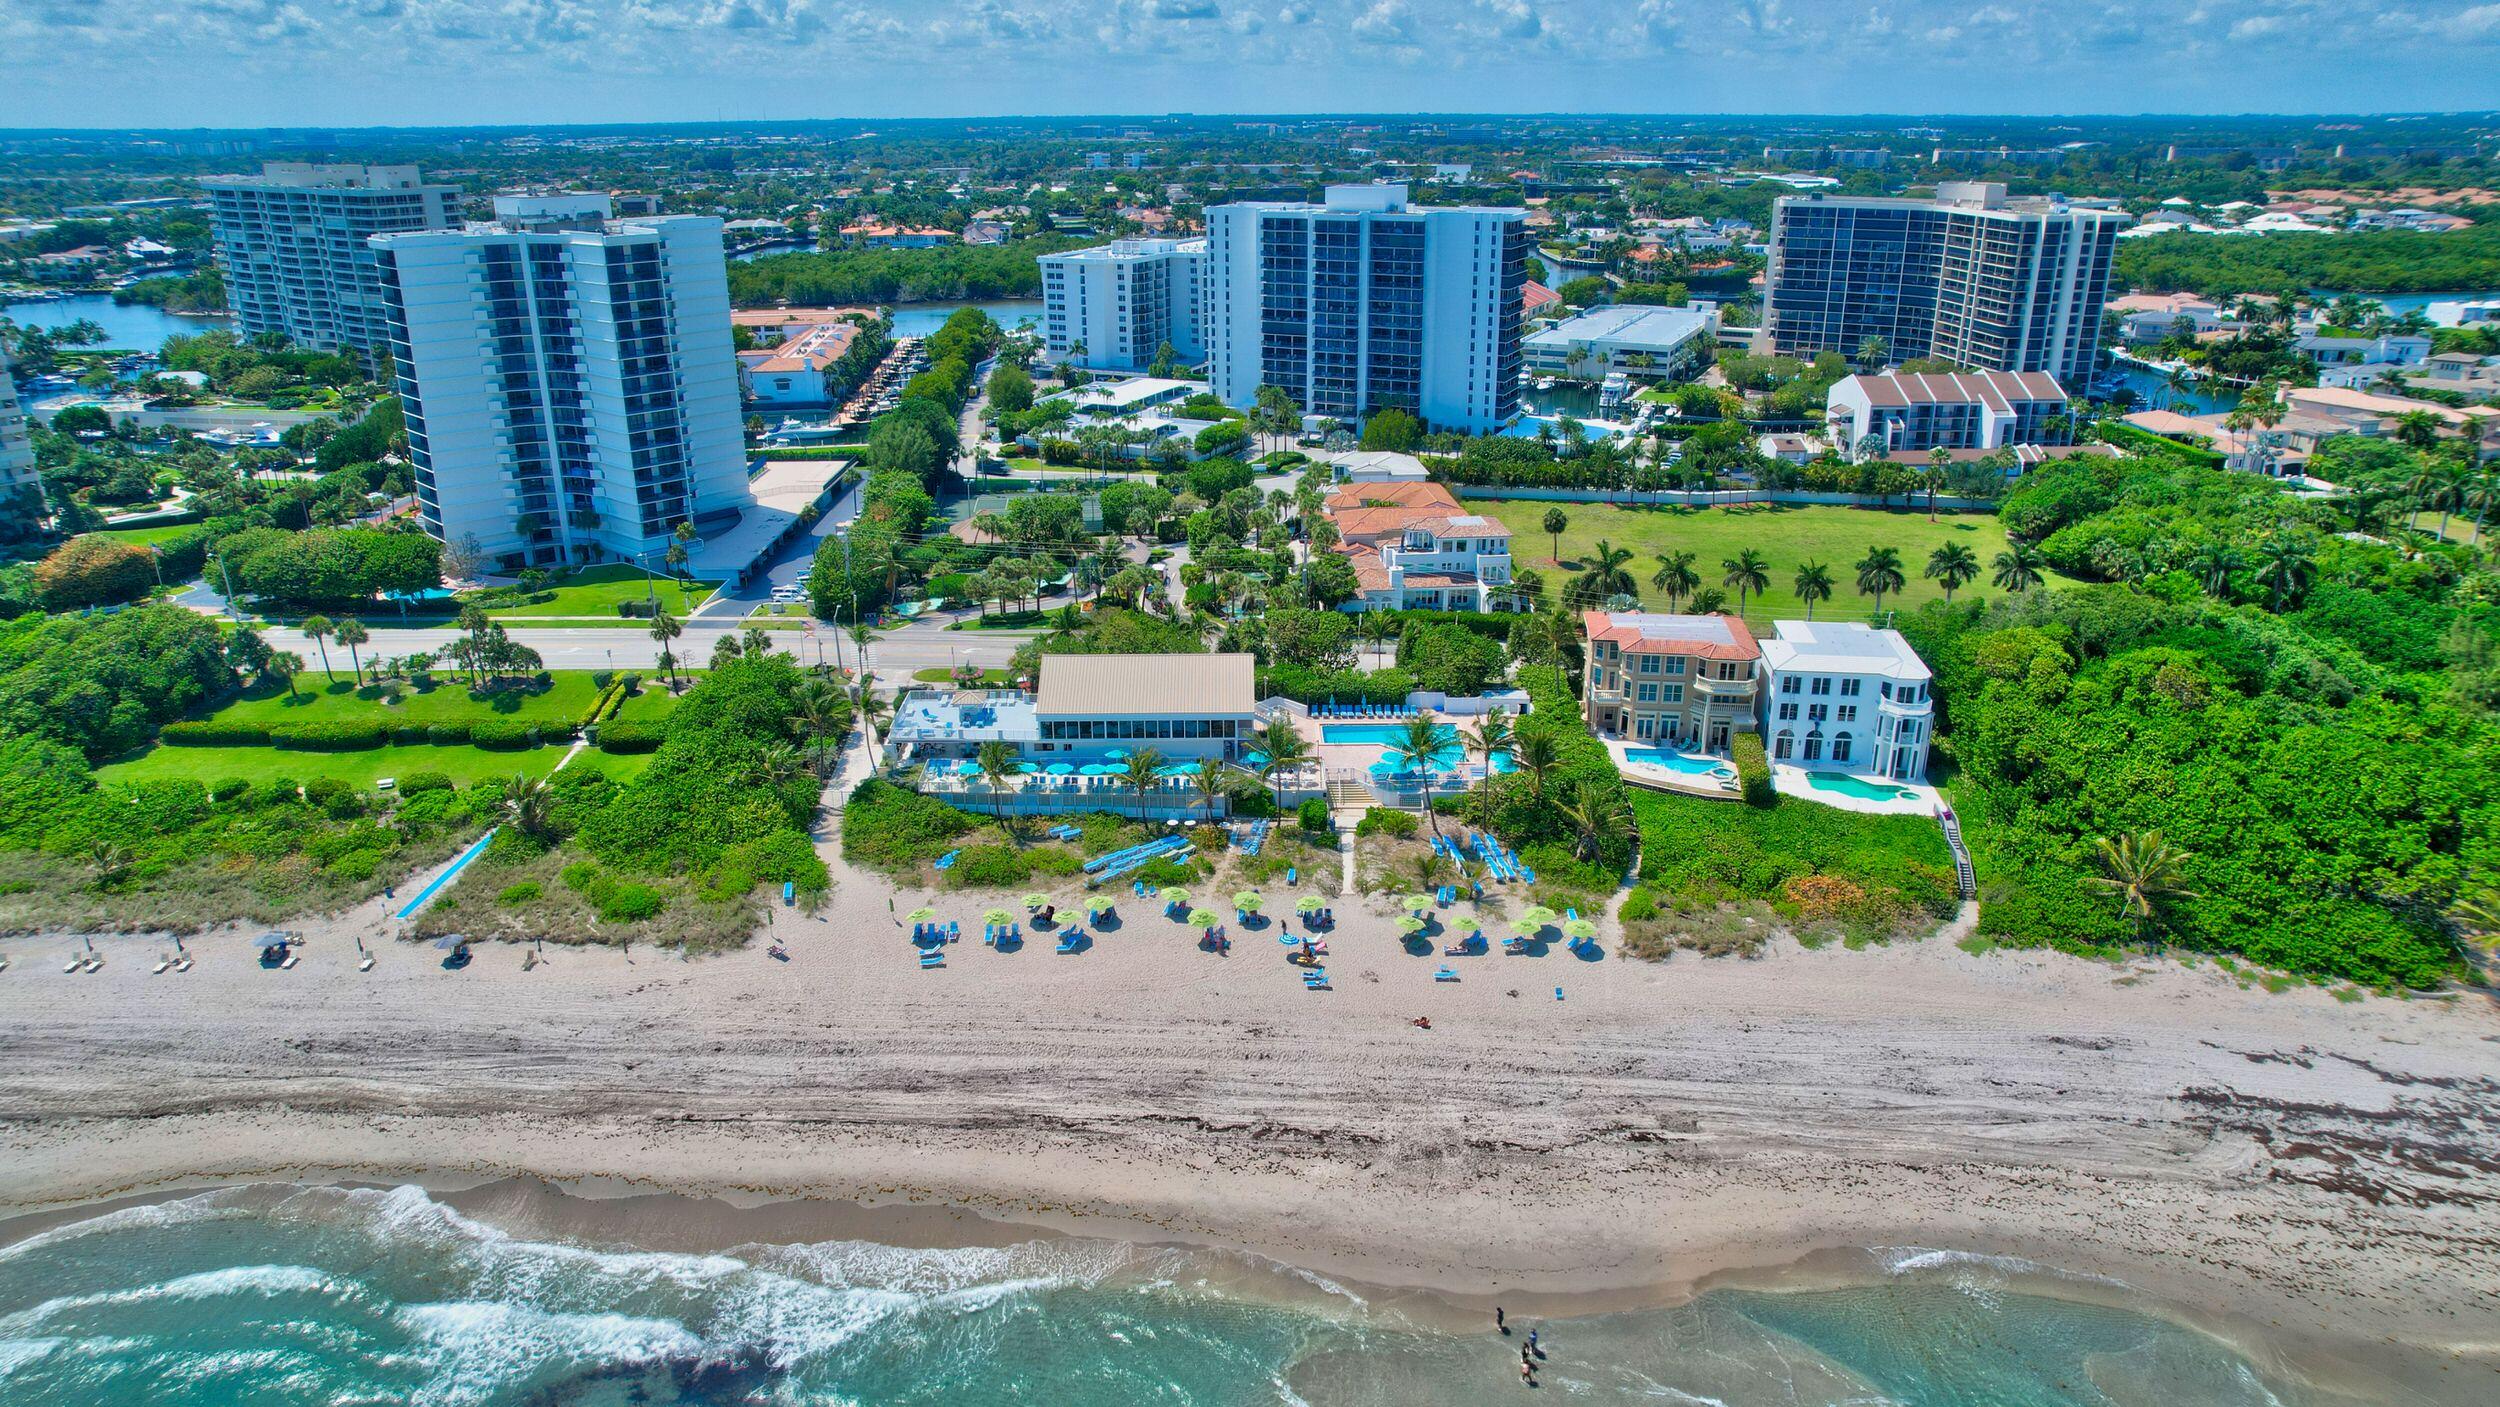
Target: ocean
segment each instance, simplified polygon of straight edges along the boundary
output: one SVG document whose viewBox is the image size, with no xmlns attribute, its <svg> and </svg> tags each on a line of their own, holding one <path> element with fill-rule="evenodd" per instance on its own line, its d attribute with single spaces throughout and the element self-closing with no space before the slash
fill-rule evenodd
<svg viewBox="0 0 2500 1407">
<path fill-rule="evenodd" d="M 2273 1378 L 2220 1341 L 2157 1314 L 2109 1303 L 2122 1287 L 2078 1279 L 2078 1299 L 2034 1292 L 2057 1278 L 2019 1262 L 1911 1248 L 1871 1252 L 1866 1283 L 1800 1290 L 1710 1290 L 1682 1306 L 1550 1320 L 1514 1318 L 1511 1338 L 1417 1313 L 1406 1295 L 1377 1297 L 1248 1257 L 1069 1238 L 940 1251 L 853 1241 L 744 1245 L 708 1255 L 521 1238 L 460 1213 L 422 1189 L 237 1188 L 102 1212 L 19 1237 L 0 1251 L 0 1403 L 170 1407 L 598 1406 L 758 1404 L 1170 1404 L 1174 1407 L 1513 1402 L 1524 1392 L 1517 1363 L 1527 1328 L 1539 1328 L 1547 1355 L 1536 1392 L 1576 1403 L 2155 1407 L 2344 1403 Z"/>
</svg>

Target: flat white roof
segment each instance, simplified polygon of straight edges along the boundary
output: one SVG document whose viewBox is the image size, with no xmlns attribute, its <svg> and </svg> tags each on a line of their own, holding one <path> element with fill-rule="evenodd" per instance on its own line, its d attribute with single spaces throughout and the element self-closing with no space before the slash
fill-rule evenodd
<svg viewBox="0 0 2500 1407">
<path fill-rule="evenodd" d="M 1252 714 L 1255 702 L 1253 656 L 1237 654 L 1044 655 L 1036 688 L 1036 713 L 1042 717 L 1217 716 Z"/>
<path fill-rule="evenodd" d="M 1760 642 L 1763 661 L 1773 671 L 1879 675 L 1896 679 L 1921 680 L 1932 678 L 1931 672 L 1898 630 L 1878 629 L 1856 622 L 1782 620 L 1774 622 L 1774 637 Z"/>
<path fill-rule="evenodd" d="M 1711 314 L 1688 308 L 1623 305 L 1591 310 L 1540 331 L 1526 339 L 1527 345 L 1557 347 L 1578 343 L 1611 343 L 1670 350 L 1695 337 L 1707 335 Z"/>
</svg>

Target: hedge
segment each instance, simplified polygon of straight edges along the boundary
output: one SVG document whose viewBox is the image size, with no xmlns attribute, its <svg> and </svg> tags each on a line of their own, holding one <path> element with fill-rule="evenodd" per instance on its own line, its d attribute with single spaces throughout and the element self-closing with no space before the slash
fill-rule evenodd
<svg viewBox="0 0 2500 1407">
<path fill-rule="evenodd" d="M 161 743 L 179 746 L 266 746 L 271 741 L 268 729 L 258 725 L 210 720 L 170 722 L 162 726 L 158 735 Z"/>
<path fill-rule="evenodd" d="M 1259 698 L 1282 697 L 1308 703 L 1334 702 L 1351 703 L 1402 704 L 1417 685 L 1412 674 L 1398 667 L 1368 673 L 1363 671 L 1321 672 L 1294 665 L 1280 665 L 1258 672 L 1254 688 Z"/>
<path fill-rule="evenodd" d="M 476 747 L 490 749 L 520 749 L 538 746 L 542 739 L 541 725 L 524 721 L 495 719 L 475 721 L 469 725 L 469 743 Z"/>
<path fill-rule="evenodd" d="M 1758 732 L 1738 732 L 1731 736 L 1731 758 L 1739 776 L 1743 800 L 1752 805 L 1769 805 L 1777 798 L 1764 746 Z"/>
<path fill-rule="evenodd" d="M 388 727 L 379 720 L 321 720 L 308 722 L 280 724 L 268 730 L 270 742 L 277 746 L 305 750 L 354 750 L 381 746 L 388 738 Z"/>
<path fill-rule="evenodd" d="M 597 745 L 602 752 L 615 755 L 648 753 L 657 750 L 663 740 L 663 729 L 659 724 L 632 720 L 613 720 L 598 726 Z"/>
<path fill-rule="evenodd" d="M 426 730 L 425 741 L 436 746 L 455 746 L 468 745 L 471 740 L 471 725 L 463 722 L 431 724 Z"/>
<path fill-rule="evenodd" d="M 2094 427 L 2094 433 L 2105 442 L 2136 453 L 2177 456 L 2191 462 L 2214 468 L 2222 468 L 2228 456 L 2129 425 L 2116 422 L 2101 422 Z"/>
</svg>

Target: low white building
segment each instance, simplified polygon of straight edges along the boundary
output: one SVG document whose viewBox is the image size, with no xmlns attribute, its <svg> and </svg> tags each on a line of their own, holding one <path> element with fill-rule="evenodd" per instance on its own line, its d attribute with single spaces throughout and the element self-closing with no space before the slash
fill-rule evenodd
<svg viewBox="0 0 2500 1407">
<path fill-rule="evenodd" d="M 1522 341 L 1523 358 L 1529 371 L 1595 380 L 1614 372 L 1671 380 L 1684 379 L 1715 352 L 1718 319 L 1714 310 L 1634 305 L 1600 307 L 1540 330 Z"/>
<path fill-rule="evenodd" d="M 1854 622 L 1774 621 L 1774 637 L 1759 642 L 1764 673 L 1763 731 L 1772 761 L 1808 769 L 1870 774 L 1898 781 L 1923 781 L 1933 732 L 1932 673 L 1899 632 Z"/>
<path fill-rule="evenodd" d="M 787 411 L 825 408 L 832 402 L 826 373 L 847 354 L 860 329 L 853 323 L 839 322 L 806 327 L 793 333 L 773 347 L 738 353 L 741 384 L 753 406 L 759 410 Z"/>
<path fill-rule="evenodd" d="M 1885 453 L 1947 449 L 1992 450 L 2007 446 L 2053 442 L 2047 422 L 2068 412 L 2068 396 L 2054 377 L 2042 372 L 1988 372 L 1845 377 L 1827 392 L 1827 426 L 1836 445 L 1851 456 L 1871 436 L 1883 442 Z"/>
<path fill-rule="evenodd" d="M 2424 308 L 2425 317 L 2434 327 L 2455 328 L 2500 322 L 2500 298 L 2433 301 Z"/>
</svg>

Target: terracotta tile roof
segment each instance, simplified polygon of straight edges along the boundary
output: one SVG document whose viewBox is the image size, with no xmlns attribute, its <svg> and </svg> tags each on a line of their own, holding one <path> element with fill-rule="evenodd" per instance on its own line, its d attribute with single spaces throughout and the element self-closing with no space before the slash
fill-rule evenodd
<svg viewBox="0 0 2500 1407">
<path fill-rule="evenodd" d="M 2038 372 L 2015 373 L 1988 371 L 1950 374 L 1901 374 L 1889 376 L 1858 376 L 1851 378 L 1876 408 L 1905 407 L 1909 405 L 1979 403 L 2001 412 L 2009 409 L 2012 401 L 2064 401 L 2067 395 L 2052 375 Z"/>
<path fill-rule="evenodd" d="M 1731 615 L 1677 615 L 1589 610 L 1583 612 L 1583 629 L 1586 639 L 1613 643 L 1626 652 L 1683 655 L 1707 659 L 1737 660 L 1758 658 L 1759 646 L 1742 619 Z"/>
<path fill-rule="evenodd" d="M 1460 502 L 1449 489 L 1439 483 L 1426 481 L 1395 481 L 1346 485 L 1332 490 L 1325 502 L 1325 509 L 1332 514 L 1342 510 L 1391 505 L 1438 509 L 1457 514 L 1461 509 Z"/>
</svg>

